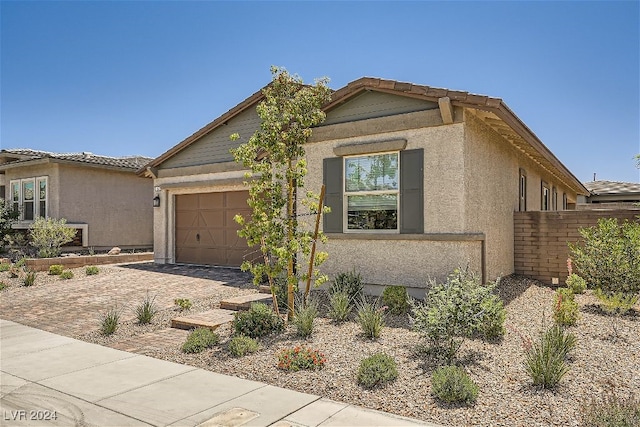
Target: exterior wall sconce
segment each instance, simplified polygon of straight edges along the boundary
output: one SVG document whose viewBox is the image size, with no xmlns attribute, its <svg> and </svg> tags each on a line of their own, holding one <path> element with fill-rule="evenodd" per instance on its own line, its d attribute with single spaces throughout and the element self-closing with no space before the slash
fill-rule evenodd
<svg viewBox="0 0 640 427">
<path fill-rule="evenodd" d="M 159 195 L 156 195 L 153 199 L 153 207 L 160 207 L 160 199 Z"/>
</svg>

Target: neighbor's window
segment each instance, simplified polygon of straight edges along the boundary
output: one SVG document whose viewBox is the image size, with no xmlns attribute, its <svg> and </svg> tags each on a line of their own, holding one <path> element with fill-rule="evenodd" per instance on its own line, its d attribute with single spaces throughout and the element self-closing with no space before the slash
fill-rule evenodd
<svg viewBox="0 0 640 427">
<path fill-rule="evenodd" d="M 19 211 L 19 220 L 31 221 L 38 217 L 45 217 L 47 213 L 47 198 L 48 192 L 47 177 L 39 177 L 37 178 L 31 178 L 12 181 L 10 183 L 12 208 Z"/>
<path fill-rule="evenodd" d="M 541 187 L 541 210 L 544 211 L 548 211 L 550 207 L 550 192 L 548 184 L 543 181 Z"/>
<path fill-rule="evenodd" d="M 527 186 L 526 173 L 524 169 L 520 169 L 519 178 L 519 211 L 526 211 L 526 190 Z"/>
<path fill-rule="evenodd" d="M 379 230 L 398 231 L 399 171 L 399 152 L 344 157 L 344 195 L 345 199 L 344 208 L 346 212 L 346 230 L 354 231 Z"/>
</svg>

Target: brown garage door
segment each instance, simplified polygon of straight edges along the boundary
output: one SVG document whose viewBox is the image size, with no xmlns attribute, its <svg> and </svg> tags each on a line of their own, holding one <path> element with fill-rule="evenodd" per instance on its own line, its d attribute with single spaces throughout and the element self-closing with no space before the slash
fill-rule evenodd
<svg viewBox="0 0 640 427">
<path fill-rule="evenodd" d="M 249 215 L 250 209 L 247 204 L 248 192 L 243 191 L 234 192 L 206 193 L 183 195 L 176 195 L 175 221 L 176 262 L 183 263 L 228 266 L 240 266 L 245 256 L 250 252 L 245 239 L 238 236 L 237 231 L 240 227 L 233 219 L 236 214 Z"/>
</svg>

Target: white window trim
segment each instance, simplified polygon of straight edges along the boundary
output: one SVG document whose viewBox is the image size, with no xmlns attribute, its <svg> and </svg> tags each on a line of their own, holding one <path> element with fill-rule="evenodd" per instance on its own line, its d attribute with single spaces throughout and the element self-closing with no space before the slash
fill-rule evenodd
<svg viewBox="0 0 640 427">
<path fill-rule="evenodd" d="M 343 233 L 377 234 L 381 233 L 388 234 L 400 234 L 400 182 L 399 182 L 401 166 L 400 161 L 400 152 L 396 150 L 392 151 L 387 151 L 366 153 L 344 156 L 342 160 L 343 164 L 342 170 L 343 174 L 342 178 L 343 198 Z M 395 190 L 382 190 L 360 191 L 355 191 L 347 192 L 346 187 L 346 159 L 380 155 L 395 154 L 396 153 L 398 165 L 398 188 Z M 348 229 L 348 197 L 360 195 L 378 195 L 380 194 L 396 194 L 396 212 L 397 218 L 396 223 L 397 229 Z"/>
<path fill-rule="evenodd" d="M 48 176 L 41 176 L 37 177 L 33 177 L 11 180 L 9 184 L 9 200 L 12 207 L 14 202 L 13 195 L 13 185 L 18 184 L 18 192 L 19 194 L 18 199 L 19 215 L 18 220 L 21 222 L 30 223 L 40 216 L 40 208 L 39 187 L 39 183 L 44 180 L 46 184 L 45 211 L 46 209 L 45 215 L 48 216 L 49 208 L 49 189 Z M 34 205 L 34 220 L 24 220 L 24 197 L 23 186 L 25 182 L 33 182 L 34 188 L 34 197 L 33 201 Z"/>
</svg>

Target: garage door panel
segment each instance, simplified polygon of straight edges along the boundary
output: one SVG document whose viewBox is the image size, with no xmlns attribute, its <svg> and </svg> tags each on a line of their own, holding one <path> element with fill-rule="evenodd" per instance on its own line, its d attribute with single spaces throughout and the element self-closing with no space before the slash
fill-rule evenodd
<svg viewBox="0 0 640 427">
<path fill-rule="evenodd" d="M 176 244 L 176 262 L 193 263 L 215 265 L 240 266 L 246 258 L 248 253 L 254 251 L 248 248 L 245 239 L 238 236 L 237 231 L 240 227 L 232 218 L 239 213 L 248 218 L 251 212 L 246 203 L 248 196 L 248 191 L 237 191 L 237 192 L 192 194 L 176 196 L 175 240 Z M 199 233 L 200 239 L 195 238 Z"/>
</svg>

